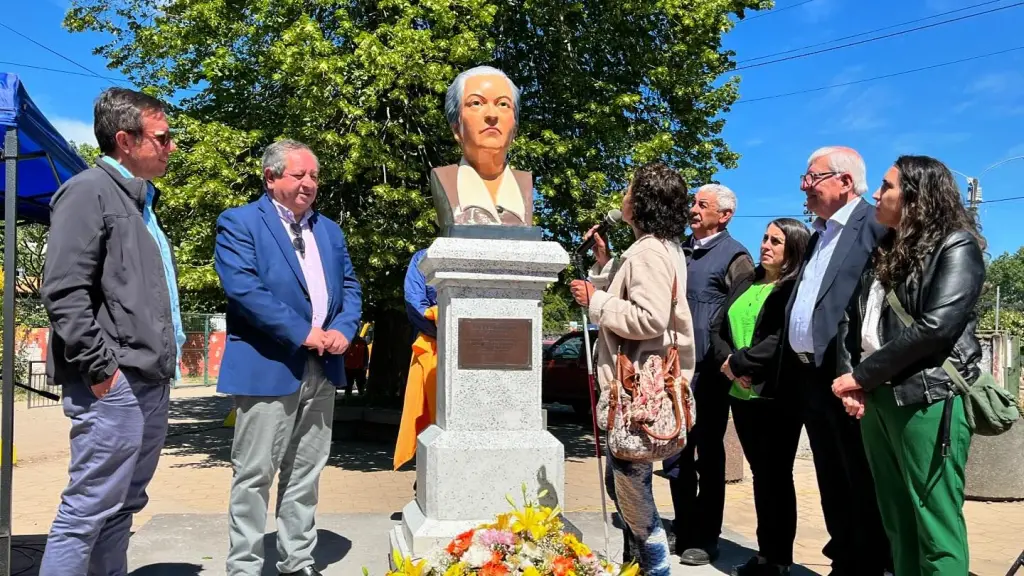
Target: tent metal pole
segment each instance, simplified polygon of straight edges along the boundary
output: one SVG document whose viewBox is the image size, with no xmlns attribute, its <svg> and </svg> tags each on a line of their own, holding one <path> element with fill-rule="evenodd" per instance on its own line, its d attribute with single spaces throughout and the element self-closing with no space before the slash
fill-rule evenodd
<svg viewBox="0 0 1024 576">
<path fill-rule="evenodd" d="M 0 576 L 11 576 L 12 499 L 14 412 L 15 327 L 16 263 L 17 183 L 18 135 L 16 127 L 8 127 L 4 141 L 4 161 L 6 165 L 6 177 L 4 219 L 4 273 L 3 314 L 2 419 L 0 419 Z"/>
</svg>

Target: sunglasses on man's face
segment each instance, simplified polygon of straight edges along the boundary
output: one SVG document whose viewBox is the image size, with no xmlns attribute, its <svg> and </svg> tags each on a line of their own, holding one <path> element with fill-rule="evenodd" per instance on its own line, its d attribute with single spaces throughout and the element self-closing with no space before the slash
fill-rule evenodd
<svg viewBox="0 0 1024 576">
<path fill-rule="evenodd" d="M 173 136 L 171 130 L 165 131 L 155 131 L 152 136 L 161 146 L 165 148 L 169 146 L 173 140 Z"/>
</svg>

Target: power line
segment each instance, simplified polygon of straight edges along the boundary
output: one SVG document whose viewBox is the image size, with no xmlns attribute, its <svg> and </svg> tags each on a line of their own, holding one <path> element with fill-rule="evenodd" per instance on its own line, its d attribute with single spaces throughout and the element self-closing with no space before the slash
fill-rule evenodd
<svg viewBox="0 0 1024 576">
<path fill-rule="evenodd" d="M 44 71 L 80 76 L 81 77 L 91 77 L 107 81 L 111 83 L 132 84 L 128 79 L 105 76 L 101 75 L 59 52 L 0 22 L 0 27 L 4 28 L 68 62 L 89 73 L 87 74 L 69 70 L 65 70 L 23 63 L 4 61 L 0 61 L 1 65 L 16 66 Z M 187 92 L 200 93 L 200 90 L 190 89 L 181 89 L 180 91 Z"/>
<path fill-rule="evenodd" d="M 0 61 L 0 65 L 23 67 L 26 68 L 65 74 L 80 76 L 90 78 L 94 78 L 125 83 L 126 80 L 111 77 L 101 76 L 94 74 L 88 74 L 80 72 L 46 67 L 22 63 L 5 61 Z"/>
<path fill-rule="evenodd" d="M 896 77 L 939 68 L 1021 50 L 1023 46 L 999 51 L 956 60 L 928 66 L 847 82 L 838 83 L 814 88 L 748 99 L 741 99 L 733 104 L 736 105 L 776 99 L 821 91 Z"/>
<path fill-rule="evenodd" d="M 907 21 L 897 24 L 874 29 L 850 35 L 792 49 L 736 61 L 740 64 L 771 58 L 839 42 L 905 26 L 980 7 L 1000 2 L 1004 0 L 988 0 L 988 1 L 957 9 L 935 14 L 922 18 Z"/>
<path fill-rule="evenodd" d="M 38 70 L 56 73 L 72 75 L 89 78 L 93 78 L 126 84 L 132 84 L 129 80 L 125 79 L 91 74 L 87 74 L 75 71 L 59 69 L 36 65 L 17 62 L 5 61 L 0 61 L 0 65 L 21 67 Z M 178 90 L 182 92 L 201 93 L 201 90 L 193 89 L 183 88 Z"/>
<path fill-rule="evenodd" d="M 1018 196 L 1014 197 L 1011 197 L 999 199 L 991 200 L 984 200 L 977 202 L 980 204 L 986 204 L 1004 202 L 1009 201 L 1024 200 L 1024 196 Z"/>
<path fill-rule="evenodd" d="M 811 3 L 816 0 L 804 0 L 792 5 L 777 9 L 770 10 L 770 11 L 737 21 L 737 24 L 750 21 L 780 13 L 789 10 Z"/>
<path fill-rule="evenodd" d="M 0 21 L 0 26 L 53 54 L 88 72 L 93 76 L 99 78 L 103 77 L 83 65 L 37 41 L 1 22 Z"/>
<path fill-rule="evenodd" d="M 836 46 L 762 62 L 738 67 L 733 70 L 738 71 L 766 66 L 772 64 L 799 59 L 815 55 L 834 51 L 854 46 L 861 45 L 881 40 L 900 36 L 911 33 L 977 17 L 1024 5 L 1023 1 L 1017 3 L 980 12 L 929 24 L 901 31 L 873 37 Z"/>
</svg>

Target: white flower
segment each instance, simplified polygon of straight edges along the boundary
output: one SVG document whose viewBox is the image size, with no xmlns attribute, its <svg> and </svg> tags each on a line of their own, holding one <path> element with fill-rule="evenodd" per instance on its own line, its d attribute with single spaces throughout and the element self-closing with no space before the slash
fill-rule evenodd
<svg viewBox="0 0 1024 576">
<path fill-rule="evenodd" d="M 543 553 L 535 543 L 526 541 L 522 545 L 521 554 L 525 557 L 532 560 L 543 560 Z"/>
<path fill-rule="evenodd" d="M 490 562 L 492 555 L 491 550 L 477 544 L 472 544 L 461 559 L 467 563 L 471 568 L 479 568 Z"/>
</svg>

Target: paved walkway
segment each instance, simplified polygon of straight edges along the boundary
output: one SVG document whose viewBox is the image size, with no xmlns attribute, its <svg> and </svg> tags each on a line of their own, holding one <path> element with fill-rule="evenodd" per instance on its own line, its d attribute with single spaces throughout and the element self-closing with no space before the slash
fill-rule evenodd
<svg viewBox="0 0 1024 576">
<path fill-rule="evenodd" d="M 171 424 L 166 448 L 150 490 L 150 505 L 136 517 L 136 531 L 157 514 L 225 514 L 231 475 L 229 457 L 232 430 L 219 427 L 230 406 L 230 399 L 214 395 L 211 388 L 176 389 L 172 394 Z M 363 428 L 364 439 L 335 441 L 329 465 L 321 478 L 321 514 L 395 514 L 413 498 L 413 470 L 390 471 L 394 429 Z M 16 442 L 19 460 L 14 473 L 14 535 L 45 535 L 66 482 L 68 423 L 59 407 L 27 409 L 21 402 L 16 409 Z M 1003 576 L 1024 545 L 1024 502 L 991 504 L 970 502 L 965 506 L 974 574 Z M 566 446 L 566 510 L 570 513 L 600 512 L 600 495 L 591 435 L 570 416 L 549 414 L 550 429 Z M 812 461 L 800 458 L 795 471 L 799 503 L 799 527 L 795 555 L 796 561 L 822 574 L 829 572 L 820 551 L 826 539 Z M 756 526 L 749 475 L 745 481 L 728 486 L 725 522 L 730 531 L 754 541 Z M 660 507 L 670 510 L 671 502 L 666 481 L 655 480 L 655 495 Z"/>
</svg>

